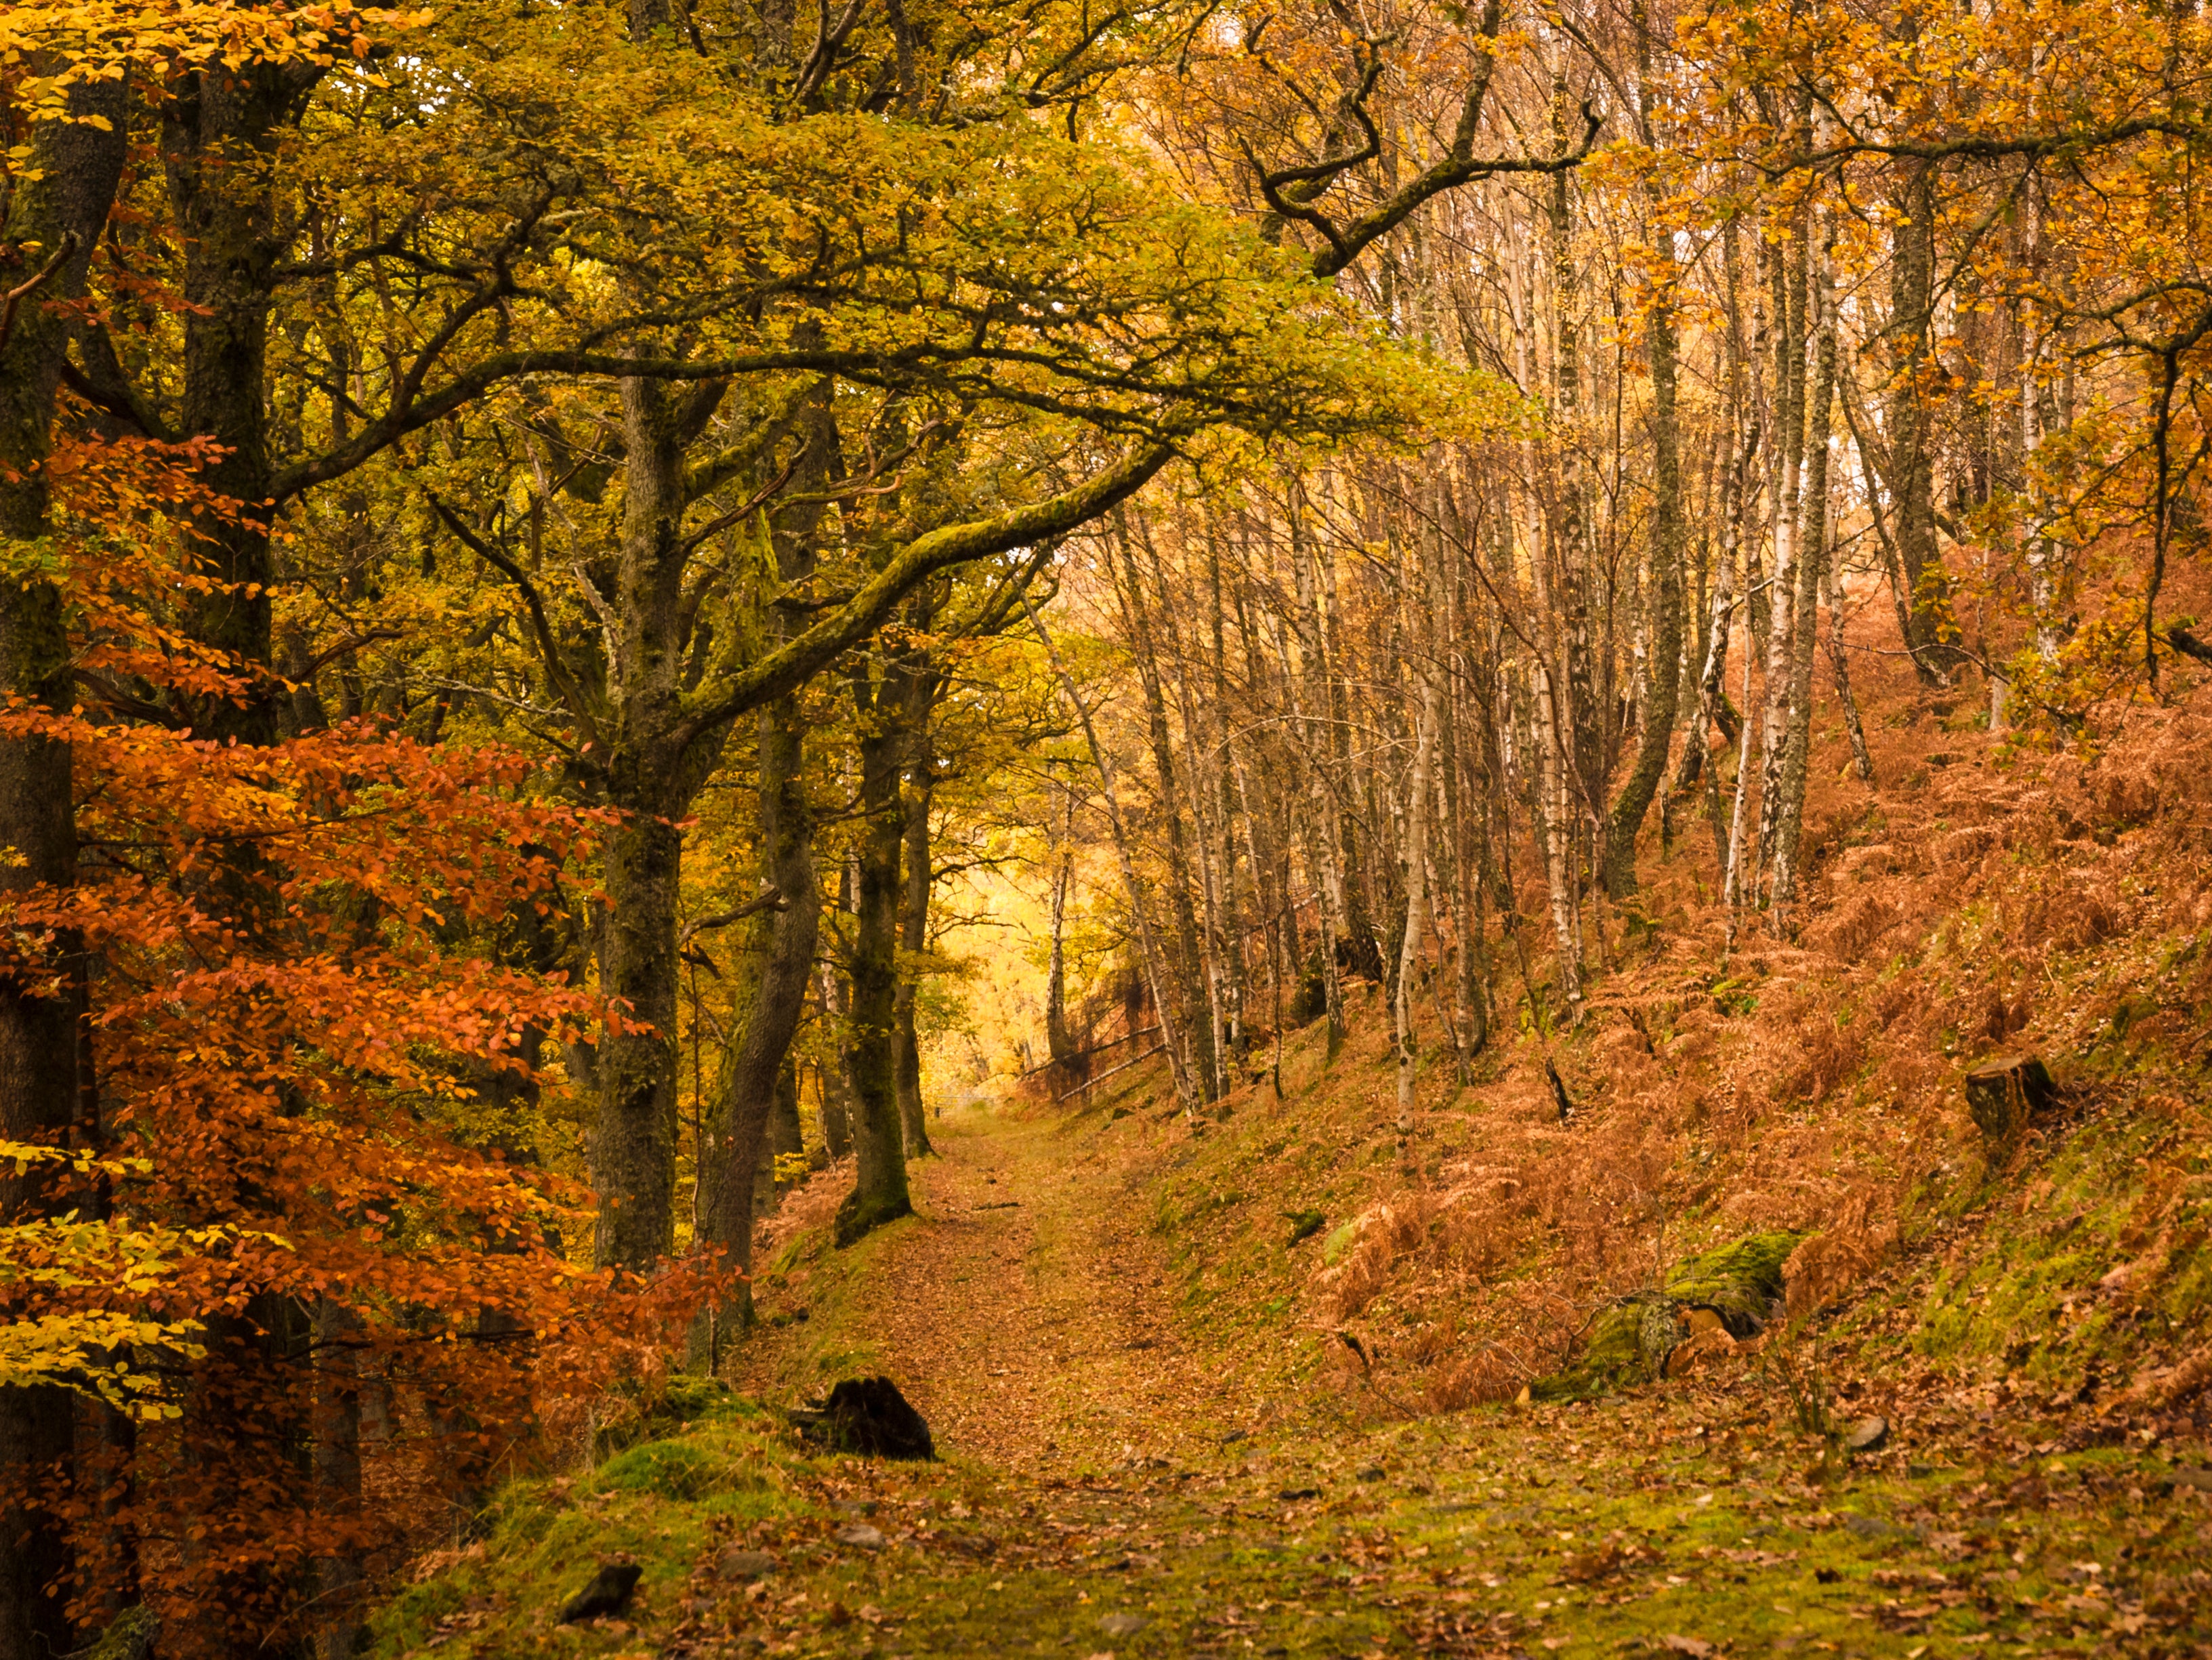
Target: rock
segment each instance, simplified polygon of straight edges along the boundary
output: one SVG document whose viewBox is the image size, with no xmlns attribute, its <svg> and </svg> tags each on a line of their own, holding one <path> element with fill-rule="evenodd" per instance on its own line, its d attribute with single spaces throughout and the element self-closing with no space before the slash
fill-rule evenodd
<svg viewBox="0 0 2212 1660">
<path fill-rule="evenodd" d="M 1326 1219 L 1323 1213 L 1316 1209 L 1307 1208 L 1281 1213 L 1284 1218 L 1291 1225 L 1287 1245 L 1294 1246 L 1317 1232 L 1325 1225 Z"/>
<path fill-rule="evenodd" d="M 1846 1450 L 1853 1453 L 1872 1452 L 1885 1445 L 1889 1438 L 1890 1427 L 1886 1419 L 1879 1416 L 1869 1416 L 1854 1421 L 1846 1428 L 1842 1442 Z"/>
<path fill-rule="evenodd" d="M 856 1523 L 837 1530 L 835 1536 L 838 1541 L 854 1547 L 872 1550 L 882 1549 L 886 1543 L 886 1536 L 878 1528 L 868 1523 Z"/>
<path fill-rule="evenodd" d="M 892 1459 L 932 1460 L 934 1456 L 933 1442 L 927 1423 L 889 1378 L 876 1377 L 840 1380 L 822 1408 L 797 1410 L 788 1414 L 808 1438 L 820 1440 L 840 1451 Z"/>
<path fill-rule="evenodd" d="M 1098 1628 L 1110 1637 L 1120 1639 L 1133 1636 L 1145 1629 L 1152 1623 L 1149 1615 L 1135 1613 L 1113 1613 L 1103 1616 L 1097 1621 Z"/>
<path fill-rule="evenodd" d="M 2175 1468 L 2171 1474 L 2171 1479 L 2174 1490 L 2186 1490 L 2212 1495 L 2212 1469 L 2185 1468 Z"/>
<path fill-rule="evenodd" d="M 1775 1231 L 1749 1235 L 1680 1262 L 1667 1276 L 1662 1291 L 1636 1292 L 1600 1310 L 1589 1323 L 1580 1356 L 1564 1371 L 1531 1383 L 1528 1392 L 1535 1402 L 1583 1400 L 1665 1375 L 1668 1359 L 1690 1333 L 1699 1312 L 1711 1316 L 1728 1336 L 1740 1341 L 1755 1336 L 1780 1305 L 1784 1288 L 1782 1268 L 1804 1236 L 1794 1231 Z"/>
<path fill-rule="evenodd" d="M 629 1606 L 642 1570 L 635 1564 L 611 1563 L 603 1565 L 589 1584 L 563 1607 L 558 1620 L 563 1624 L 618 1614 Z"/>
<path fill-rule="evenodd" d="M 1974 1067 L 1966 1074 L 1964 1088 L 1970 1113 L 1990 1151 L 2006 1149 L 2036 1115 L 2046 1110 L 2056 1098 L 2056 1086 L 2042 1060 L 2033 1055 L 2015 1055 L 1997 1056 Z"/>
<path fill-rule="evenodd" d="M 764 1552 L 748 1549 L 733 1549 L 725 1554 L 718 1562 L 718 1572 L 722 1578 L 750 1581 L 764 1578 L 776 1572 L 778 1565 L 775 1558 Z"/>
</svg>

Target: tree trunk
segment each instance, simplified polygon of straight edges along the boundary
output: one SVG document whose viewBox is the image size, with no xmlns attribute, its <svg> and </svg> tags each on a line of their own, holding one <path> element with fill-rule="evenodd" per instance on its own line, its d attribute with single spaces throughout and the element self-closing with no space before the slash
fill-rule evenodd
<svg viewBox="0 0 2212 1660">
<path fill-rule="evenodd" d="M 1832 671 L 1845 719 L 1857 776 L 1864 782 L 1874 782 L 1874 769 L 1860 712 L 1852 691 L 1846 649 L 1841 558 L 1832 526 L 1829 531 L 1823 584 L 1828 606 L 1829 625 L 1826 639 Z"/>
<path fill-rule="evenodd" d="M 803 1178 L 793 1173 L 793 1163 L 803 1158 L 805 1146 L 799 1071 L 796 1058 L 787 1053 L 776 1073 L 765 1127 L 760 1140 L 753 1189 L 753 1222 L 772 1216 L 787 1193 Z"/>
<path fill-rule="evenodd" d="M 1218 958 L 1221 965 L 1227 1072 L 1241 1065 L 1247 1048 L 1247 970 L 1237 878 L 1237 809 L 1240 794 L 1237 762 L 1230 726 L 1230 696 L 1227 674 L 1224 597 L 1218 548 L 1210 520 L 1207 540 L 1212 601 L 1213 715 L 1220 728 L 1218 754 L 1218 855 L 1215 860 L 1218 934 Z"/>
<path fill-rule="evenodd" d="M 1807 329 L 1806 272 L 1809 233 L 1806 209 L 1801 204 L 1791 211 L 1786 241 L 1770 263 L 1772 310 L 1777 321 L 1774 350 L 1776 451 L 1770 508 L 1773 555 L 1771 626 L 1765 645 L 1760 725 L 1760 782 L 1755 858 L 1747 891 L 1755 903 L 1761 887 L 1760 873 L 1770 872 L 1779 855 L 1786 793 L 1784 779 L 1790 727 L 1790 698 L 1800 629 L 1797 599 L 1806 561 L 1801 558 L 1802 477 L 1807 453 L 1804 391 Z"/>
<path fill-rule="evenodd" d="M 1462 1088 L 1473 1082 L 1473 1060 L 1488 1044 L 1489 1007 L 1485 898 L 1480 873 L 1486 850 L 1468 844 L 1486 836 L 1486 812 L 1478 810 L 1468 782 L 1468 760 L 1462 741 L 1464 666 L 1454 659 L 1443 709 L 1441 734 L 1444 831 L 1449 854 L 1455 958 L 1454 978 L 1454 1035 L 1458 1047 L 1456 1078 Z M 1451 631 L 1455 642 L 1462 637 L 1460 625 Z"/>
<path fill-rule="evenodd" d="M 776 904 L 757 918 L 750 948 L 760 955 L 749 1006 L 738 1012 L 742 1025 L 723 1051 L 698 1154 L 702 1172 L 698 1225 L 699 1243 L 724 1250 L 731 1265 L 750 1275 L 757 1175 L 766 1131 L 813 972 L 821 907 L 813 857 L 813 815 L 804 781 L 805 715 L 794 695 L 772 702 L 759 715 L 759 806 L 763 874 L 777 896 Z M 693 1362 L 716 1370 L 725 1344 L 751 1323 L 750 1279 L 693 1330 Z"/>
<path fill-rule="evenodd" d="M 932 709 L 940 680 L 925 662 L 910 671 L 906 717 L 912 754 L 903 804 L 903 873 L 900 924 L 903 964 L 895 996 L 897 1050 L 896 1073 L 899 1112 L 908 1158 L 929 1156 L 934 1152 L 928 1137 L 915 1019 L 918 964 L 929 948 L 928 917 L 933 881 L 930 816 L 935 779 L 933 759 Z"/>
<path fill-rule="evenodd" d="M 47 305 L 80 297 L 119 179 L 126 135 L 124 82 L 80 83 L 70 93 L 72 115 L 101 117 L 106 131 L 85 121 L 51 119 L 37 125 L 30 168 L 15 184 L 3 244 L 69 252 L 46 283 L 21 300 L 0 358 L 0 536 L 10 550 L 39 544 L 49 530 L 48 475 L 57 389 L 70 325 Z M 0 1660 L 47 1660 L 76 1646 L 60 1584 L 70 1567 L 64 1526 L 44 1505 L 60 1499 L 71 1474 L 75 1415 L 70 1395 L 57 1387 L 0 1389 Z M 81 1098 L 76 995 L 0 980 L 0 1140 L 63 1146 Z M 43 737 L 0 739 L 0 895 L 72 885 L 76 864 L 70 745 Z M 30 706 L 66 714 L 76 701 L 65 591 L 27 565 L 0 586 L 0 690 Z M 0 1227 L 56 1216 L 73 1208 L 67 1180 L 49 1170 L 0 1161 Z M 33 273 L 9 272 L 1 282 L 11 289 Z M 61 954 L 82 953 L 65 939 L 54 943 Z"/>
<path fill-rule="evenodd" d="M 362 1322 L 344 1304 L 326 1298 L 318 1304 L 315 1318 L 317 1395 L 314 1410 L 314 1481 L 317 1512 L 344 1528 L 358 1522 L 362 1503 L 361 1387 L 356 1337 Z M 319 1660 L 351 1660 L 362 1645 L 364 1568 L 359 1552 L 341 1547 L 315 1563 L 316 1615 L 315 1651 Z"/>
<path fill-rule="evenodd" d="M 1326 1055 L 1333 1065 L 1348 1034 L 1343 1001 L 1340 954 L 1358 963 L 1357 943 L 1346 951 L 1340 946 L 1350 933 L 1345 855 L 1346 827 L 1334 791 L 1338 743 L 1330 732 L 1334 696 L 1329 668 L 1328 615 L 1301 527 L 1297 490 L 1292 484 L 1289 520 L 1291 560 L 1297 604 L 1293 623 L 1303 659 L 1296 666 L 1285 663 L 1285 680 L 1308 781 L 1310 811 L 1298 816 L 1309 864 L 1316 883 L 1320 963 L 1327 1015 Z M 1319 700 L 1300 696 L 1301 681 L 1320 692 Z"/>
<path fill-rule="evenodd" d="M 1561 684 L 1552 687 L 1553 729 L 1559 740 L 1561 830 L 1566 839 L 1560 875 L 1579 890 L 1579 851 L 1592 836 L 1603 836 L 1610 827 L 1602 809 L 1608 764 L 1597 690 L 1596 654 L 1589 611 L 1594 562 L 1589 477 L 1583 455 L 1583 393 L 1579 331 L 1580 274 L 1571 234 L 1570 168 L 1552 173 L 1546 196 L 1551 283 L 1553 397 L 1561 432 L 1557 452 L 1553 599 L 1557 611 L 1557 644 L 1553 666 Z M 1570 143 L 1567 125 L 1574 107 L 1564 71 L 1555 75 L 1550 106 L 1554 152 L 1565 155 Z M 1609 860 L 1607 848 L 1594 849 L 1601 874 Z M 1579 972 L 1572 976 L 1572 1000 L 1580 1006 Z"/>
<path fill-rule="evenodd" d="M 1948 617 L 1948 591 L 1937 545 L 1934 496 L 1935 422 L 1919 380 L 1930 362 L 1936 293 L 1936 162 L 1907 160 L 1899 163 L 1904 180 L 1892 260 L 1890 334 L 1894 344 L 1887 427 L 1891 480 L 1896 510 L 1895 538 L 1911 631 L 1905 643 L 1923 682 L 1936 683 L 1957 660 L 1943 638 Z"/>
<path fill-rule="evenodd" d="M 284 688 L 265 671 L 272 661 L 272 581 L 266 356 L 276 266 L 288 244 L 270 185 L 276 154 L 325 70 L 310 63 L 264 63 L 234 69 L 212 66 L 188 76 L 162 108 L 161 156 L 170 206 L 184 252 L 181 429 L 189 435 L 212 437 L 223 447 L 200 474 L 206 486 L 242 505 L 242 515 L 204 515 L 198 526 L 202 569 L 216 585 L 185 598 L 186 630 L 197 642 L 232 655 L 251 677 L 241 695 L 198 699 L 187 714 L 198 738 L 269 744 L 279 733 Z"/>
<path fill-rule="evenodd" d="M 901 727 L 897 683 L 890 671 L 861 666 L 853 676 L 860 774 L 860 830 L 855 897 L 856 915 L 851 966 L 852 998 L 847 1061 L 854 1101 L 855 1185 L 837 1210 L 834 1232 L 838 1246 L 849 1245 L 877 1227 L 911 1213 L 897 1088 L 896 1012 L 901 851 L 906 829 L 899 777 L 908 745 Z"/>
<path fill-rule="evenodd" d="M 1413 1015 L 1413 990 L 1420 939 L 1426 923 L 1427 879 L 1426 839 L 1433 742 L 1437 717 L 1437 692 L 1433 674 L 1425 673 L 1404 823 L 1402 852 L 1405 871 L 1406 911 L 1396 974 L 1393 1008 L 1396 1079 L 1396 1134 L 1401 1168 L 1412 1169 L 1417 1057 Z"/>
<path fill-rule="evenodd" d="M 1204 959 L 1192 891 L 1191 863 L 1158 655 L 1125 515 L 1116 514 L 1116 540 L 1121 549 L 1126 587 L 1122 596 L 1133 635 L 1167 842 L 1169 909 L 1175 931 L 1174 983 L 1178 1006 L 1174 1017 L 1181 1027 L 1180 1042 L 1203 1103 L 1216 1099 L 1218 1082 L 1208 998 L 1203 986 Z"/>
<path fill-rule="evenodd" d="M 1046 994 L 1047 1042 L 1057 1088 L 1062 1093 L 1068 1084 L 1079 1081 L 1076 1044 L 1066 1022 L 1065 939 L 1066 912 L 1073 868 L 1073 791 L 1066 792 L 1064 824 L 1054 859 L 1054 875 L 1050 908 L 1050 946 Z"/>
<path fill-rule="evenodd" d="M 842 1062 L 847 999 L 841 977 L 835 965 L 825 962 L 820 968 L 820 1002 L 828 1042 L 836 1045 L 836 1058 L 817 1065 L 817 1075 L 825 1149 L 832 1162 L 843 1159 L 853 1152 L 853 1118 L 849 1078 Z"/>
<path fill-rule="evenodd" d="M 599 1114 L 591 1142 L 592 1172 L 599 1205 L 594 1257 L 599 1264 L 642 1272 L 672 1249 L 677 1148 L 678 926 L 682 818 L 692 793 L 679 781 L 668 733 L 678 718 L 678 607 L 684 499 L 679 415 L 665 390 L 653 381 L 627 380 L 621 387 L 625 447 L 620 565 L 610 607 L 620 623 L 611 667 L 621 689 L 602 786 L 605 800 L 624 815 L 606 850 L 603 879 L 608 903 L 598 940 L 600 988 L 624 1010 L 596 1049 Z"/>
<path fill-rule="evenodd" d="M 1826 247 L 1814 254 L 1811 299 L 1816 316 L 1815 360 L 1807 423 L 1807 464 L 1790 672 L 1789 728 L 1780 775 L 1773 872 L 1774 925 L 1778 934 L 1795 933 L 1790 914 L 1801 879 L 1800 858 L 1811 730 L 1813 676 L 1818 632 L 1817 599 L 1826 568 L 1830 447 L 1837 354 L 1834 298 Z"/>
<path fill-rule="evenodd" d="M 1638 754 L 1613 806 L 1607 836 L 1606 889 L 1618 901 L 1636 892 L 1635 842 L 1641 823 L 1666 770 L 1675 725 L 1681 677 L 1683 528 L 1682 489 L 1677 429 L 1677 346 L 1671 290 L 1663 288 L 1674 276 L 1670 231 L 1656 222 L 1650 243 L 1659 252 L 1656 277 L 1663 289 L 1646 323 L 1646 350 L 1652 384 L 1653 514 L 1650 556 L 1652 579 L 1649 609 L 1652 627 Z"/>
<path fill-rule="evenodd" d="M 681 838 L 672 822 L 680 808 L 663 805 L 661 812 L 630 805 L 647 787 L 633 773 L 626 787 L 610 792 L 631 812 L 607 847 L 604 878 L 609 908 L 599 941 L 600 988 L 623 1008 L 619 1028 L 611 1027 L 596 1049 L 599 1107 L 591 1152 L 593 1185 L 599 1201 L 594 1259 L 600 1264 L 643 1271 L 672 1249 L 674 1237 L 674 1177 L 678 1142 L 676 1031 L 678 891 Z"/>
</svg>

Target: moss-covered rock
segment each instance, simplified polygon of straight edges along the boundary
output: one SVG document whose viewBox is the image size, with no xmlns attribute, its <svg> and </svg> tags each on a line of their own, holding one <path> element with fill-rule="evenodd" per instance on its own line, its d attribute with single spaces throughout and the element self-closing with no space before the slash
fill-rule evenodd
<svg viewBox="0 0 2212 1660">
<path fill-rule="evenodd" d="M 1735 1338 L 1754 1335 L 1781 1304 L 1784 1294 L 1783 1266 L 1803 1236 L 1792 1231 L 1771 1231 L 1750 1235 L 1682 1262 L 1666 1276 L 1663 1291 L 1633 1293 L 1598 1311 L 1589 1323 L 1580 1353 L 1571 1365 L 1528 1386 L 1532 1400 L 1551 1402 L 1585 1399 L 1612 1389 L 1648 1382 L 1663 1374 L 1668 1358 L 1688 1332 L 1685 1315 L 1690 1310 L 1709 1310 Z"/>
<path fill-rule="evenodd" d="M 1756 1335 L 1781 1303 L 1784 1294 L 1783 1268 L 1805 1235 L 1793 1231 L 1778 1230 L 1753 1234 L 1681 1262 L 1666 1279 L 1665 1293 L 1679 1308 L 1707 1308 L 1718 1316 L 1731 1335 L 1741 1340 Z"/>
<path fill-rule="evenodd" d="M 1531 1398 L 1543 1402 L 1589 1398 L 1613 1388 L 1645 1381 L 1655 1371 L 1644 1354 L 1644 1329 L 1647 1309 L 1665 1307 L 1665 1299 L 1646 1293 L 1625 1298 L 1601 1310 L 1589 1321 L 1579 1356 L 1572 1365 L 1528 1386 Z"/>
</svg>

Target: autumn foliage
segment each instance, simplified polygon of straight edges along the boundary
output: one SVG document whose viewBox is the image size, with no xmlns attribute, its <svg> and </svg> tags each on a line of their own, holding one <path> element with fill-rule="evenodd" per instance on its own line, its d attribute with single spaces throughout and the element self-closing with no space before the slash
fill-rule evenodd
<svg viewBox="0 0 2212 1660">
<path fill-rule="evenodd" d="M 207 587 L 190 557 L 204 517 L 237 511 L 198 486 L 194 448 L 76 437 L 54 456 L 58 562 L 71 594 L 86 704 L 67 714 L 18 705 L 0 720 L 0 737 L 70 745 L 76 762 L 79 881 L 10 897 L 6 972 L 79 1008 L 84 1095 L 67 1150 L 9 1146 L 8 1154 L 67 1190 L 64 1215 L 7 1229 L 0 1275 L 9 1303 L 8 1377 L 57 1381 L 94 1399 L 104 1450 L 44 1501 L 70 1526 L 78 1568 L 64 1591 L 90 1619 L 123 1594 L 169 1619 L 177 1639 L 211 1653 L 285 1629 L 318 1563 L 336 1555 L 376 1560 L 541 1448 L 546 1423 L 657 1348 L 710 1280 L 692 1274 L 640 1286 L 571 1262 L 589 1196 L 538 1167 L 531 1134 L 549 1053 L 608 1013 L 568 976 L 512 966 L 514 935 L 558 921 L 561 867 L 587 853 L 604 817 L 551 799 L 538 766 L 510 751 L 416 742 L 365 719 L 270 745 L 220 745 L 136 716 L 166 700 L 230 696 L 252 672 L 181 640 L 162 608 L 179 589 Z"/>
</svg>

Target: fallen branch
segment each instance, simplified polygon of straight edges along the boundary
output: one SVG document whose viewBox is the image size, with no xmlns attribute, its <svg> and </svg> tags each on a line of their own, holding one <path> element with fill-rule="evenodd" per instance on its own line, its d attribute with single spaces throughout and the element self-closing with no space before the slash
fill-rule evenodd
<svg viewBox="0 0 2212 1660">
<path fill-rule="evenodd" d="M 1140 1055 L 1087 1079 L 1070 1094 L 1081 1095 L 1096 1084 L 1166 1052 L 1167 1045 L 1163 1043 L 1144 1055 Z M 1070 1096 L 1055 1097 L 1056 1104 L 1066 1101 Z"/>
<path fill-rule="evenodd" d="M 1108 1040 L 1065 1058 L 1069 1061 L 1084 1060 L 1163 1030 L 1160 1025 L 1155 1025 Z M 1054 1067 L 1063 1063 L 1060 1061 L 1048 1060 L 1023 1072 L 1020 1076 L 1025 1079 L 1049 1070 Z"/>
</svg>

